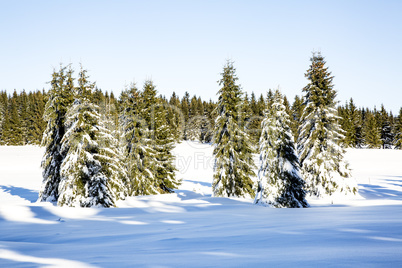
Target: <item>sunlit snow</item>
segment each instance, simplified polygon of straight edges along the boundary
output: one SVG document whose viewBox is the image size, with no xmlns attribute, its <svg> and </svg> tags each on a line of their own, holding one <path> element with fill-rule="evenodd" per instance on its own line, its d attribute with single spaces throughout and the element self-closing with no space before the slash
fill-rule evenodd
<svg viewBox="0 0 402 268">
<path fill-rule="evenodd" d="M 205 267 L 333 267 L 346 266 L 365 267 L 369 266 L 398 267 L 402 261 L 402 150 L 368 150 L 348 149 L 346 156 L 352 169 L 352 174 L 359 184 L 359 194 L 356 198 L 334 197 L 323 200 L 307 199 L 312 207 L 303 209 L 278 209 L 253 205 L 251 199 L 223 198 L 211 198 L 211 188 L 213 163 L 212 146 L 195 142 L 183 142 L 175 148 L 177 176 L 183 180 L 179 190 L 172 194 L 132 197 L 117 203 L 118 208 L 79 208 L 57 207 L 49 203 L 36 203 L 41 183 L 40 163 L 44 148 L 30 146 L 20 147 L 0 147 L 0 267 Z"/>
</svg>

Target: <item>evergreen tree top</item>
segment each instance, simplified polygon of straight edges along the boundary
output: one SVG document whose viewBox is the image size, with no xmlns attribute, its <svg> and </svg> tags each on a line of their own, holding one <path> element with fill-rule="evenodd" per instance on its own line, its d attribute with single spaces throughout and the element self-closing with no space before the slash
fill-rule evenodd
<svg viewBox="0 0 402 268">
<path fill-rule="evenodd" d="M 333 88 L 332 82 L 334 78 L 328 70 L 328 67 L 325 67 L 326 62 L 320 52 L 316 53 L 313 52 L 313 55 L 310 60 L 311 64 L 305 75 L 309 82 L 306 87 L 303 88 L 303 91 L 306 92 L 306 101 L 312 102 L 318 107 L 322 106 L 325 107 L 335 107 L 335 102 L 336 92 Z"/>
<path fill-rule="evenodd" d="M 233 65 L 233 62 L 229 61 L 227 61 L 226 66 L 225 64 L 222 74 L 221 72 L 222 77 L 218 82 L 218 84 L 224 88 L 227 88 L 240 89 L 240 86 L 236 84 L 236 82 L 238 79 L 238 77 L 236 75 L 236 70 Z M 219 95 L 219 90 L 218 93 Z"/>
<path fill-rule="evenodd" d="M 79 96 L 82 98 L 92 99 L 92 91 L 95 87 L 95 83 L 90 83 L 89 81 L 89 77 L 87 74 L 87 70 L 83 69 L 83 68 L 81 64 L 81 69 L 79 74 L 77 92 L 78 96 Z"/>
<path fill-rule="evenodd" d="M 156 99 L 157 91 L 155 85 L 154 85 L 152 80 L 148 80 L 144 83 L 142 95 L 144 99 L 144 101 L 150 103 L 154 104 L 156 103 Z"/>
<path fill-rule="evenodd" d="M 218 100 L 218 114 L 225 113 L 229 116 L 237 117 L 236 109 L 238 108 L 237 105 L 242 102 L 242 96 L 243 94 L 240 87 L 236 82 L 238 79 L 235 72 L 236 70 L 233 65 L 233 62 L 228 61 L 224 67 L 222 74 L 221 72 L 222 78 L 218 82 L 221 87 L 218 92 L 219 97 Z M 226 107 L 230 107 L 230 109 L 226 109 Z"/>
</svg>

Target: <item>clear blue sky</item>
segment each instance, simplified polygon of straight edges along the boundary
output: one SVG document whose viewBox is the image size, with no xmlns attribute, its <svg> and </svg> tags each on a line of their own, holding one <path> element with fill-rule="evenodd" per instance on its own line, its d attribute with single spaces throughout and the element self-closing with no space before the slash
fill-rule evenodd
<svg viewBox="0 0 402 268">
<path fill-rule="evenodd" d="M 240 84 L 245 92 L 260 94 L 278 87 L 292 100 L 296 94 L 301 95 L 301 90 L 307 83 L 304 74 L 309 66 L 309 59 L 313 50 L 322 52 L 333 75 L 339 101 L 343 103 L 352 96 L 358 106 L 379 107 L 382 103 L 396 114 L 402 105 L 402 1 L 395 0 L 361 1 L 352 0 L 314 1 L 204 1 L 11 1 L 0 1 L 0 91 L 48 89 L 52 71 L 62 63 L 72 63 L 77 70 L 80 62 L 88 69 L 92 80 L 103 90 L 114 91 L 117 96 L 125 86 L 134 80 L 140 89 L 146 79 L 153 79 L 159 92 L 169 97 L 174 90 L 181 98 L 186 90 L 203 98 L 216 100 L 217 82 L 226 59 L 234 60 Z"/>
</svg>

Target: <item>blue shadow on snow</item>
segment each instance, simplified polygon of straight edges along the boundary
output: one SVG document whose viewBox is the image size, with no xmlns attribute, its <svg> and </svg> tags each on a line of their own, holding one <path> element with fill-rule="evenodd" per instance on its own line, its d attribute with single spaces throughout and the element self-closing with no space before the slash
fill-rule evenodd
<svg viewBox="0 0 402 268">
<path fill-rule="evenodd" d="M 38 193 L 37 191 L 24 188 L 20 187 L 10 186 L 0 186 L 0 189 L 4 190 L 6 193 L 10 193 L 11 195 L 18 196 L 31 202 L 36 202 L 38 198 Z"/>
<path fill-rule="evenodd" d="M 368 199 L 385 199 L 398 200 L 402 200 L 402 192 L 400 191 L 388 189 L 384 187 L 378 185 L 364 184 L 359 184 L 364 187 L 364 189 L 360 188 L 359 190 L 359 194 L 365 198 Z"/>
</svg>

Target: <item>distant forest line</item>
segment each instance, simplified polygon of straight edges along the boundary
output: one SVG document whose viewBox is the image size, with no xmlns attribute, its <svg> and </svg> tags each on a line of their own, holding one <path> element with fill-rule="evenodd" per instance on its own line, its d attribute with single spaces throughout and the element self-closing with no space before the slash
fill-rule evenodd
<svg viewBox="0 0 402 268">
<path fill-rule="evenodd" d="M 346 103 L 337 106 L 339 122 L 344 132 L 343 146 L 347 148 L 369 148 L 402 149 L 402 107 L 398 115 L 394 115 L 382 105 L 379 109 L 357 107 L 352 98 Z M 29 92 L 23 91 L 19 93 L 15 90 L 11 95 L 4 91 L 0 91 L 0 145 L 41 145 L 42 136 L 46 126 L 43 116 L 48 96 L 46 90 Z M 195 95 L 191 96 L 187 91 L 182 97 L 173 92 L 169 99 L 159 94 L 158 99 L 163 103 L 174 109 L 179 115 L 168 118 L 169 125 L 174 133 L 176 141 L 187 140 L 193 140 L 208 143 L 212 142 L 212 130 L 217 115 L 215 111 L 216 102 L 203 100 Z M 246 110 L 243 125 L 254 143 L 258 144 L 261 131 L 261 122 L 264 117 L 264 110 L 272 104 L 273 92 L 269 89 L 265 95 L 256 96 L 252 91 L 251 96 L 246 93 L 243 97 L 244 104 L 241 109 Z M 119 127 L 119 115 L 122 111 L 122 96 L 116 97 L 112 92 L 108 93 L 96 88 L 92 96 L 92 101 L 100 107 L 100 114 L 107 112 L 113 114 L 115 126 Z M 303 110 L 304 100 L 296 95 L 292 102 L 285 97 L 284 103 L 291 120 L 293 136 L 297 140 L 300 121 Z"/>
</svg>

